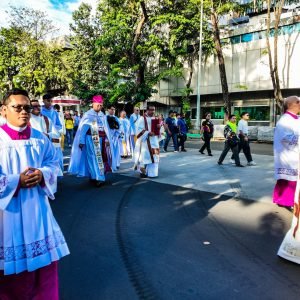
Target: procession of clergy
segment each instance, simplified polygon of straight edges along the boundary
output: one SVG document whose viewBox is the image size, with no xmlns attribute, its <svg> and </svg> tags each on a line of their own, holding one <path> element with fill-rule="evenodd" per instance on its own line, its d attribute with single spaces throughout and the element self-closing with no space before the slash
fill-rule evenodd
<svg viewBox="0 0 300 300">
<path fill-rule="evenodd" d="M 30 100 L 27 91 L 19 89 L 14 89 L 7 92 L 2 99 L 0 123 L 0 299 L 59 299 L 58 284 L 57 261 L 64 256 L 70 253 L 64 237 L 54 217 L 48 199 L 53 199 L 57 189 L 57 178 L 63 175 L 63 155 L 61 147 L 61 137 L 63 133 L 62 120 L 58 112 L 53 108 L 51 95 L 44 95 L 42 108 L 37 100 Z M 140 116 L 137 108 L 128 121 L 125 117 L 125 112 L 118 118 L 114 116 L 115 110 L 114 105 L 108 105 L 108 115 L 103 114 L 103 106 L 104 98 L 100 95 L 95 95 L 92 99 L 91 109 L 86 112 L 80 121 L 73 143 L 70 162 L 68 172 L 78 176 L 87 177 L 98 187 L 104 183 L 106 174 L 118 170 L 121 158 L 133 154 L 134 168 L 143 177 L 151 177 L 158 176 L 159 151 L 159 121 L 154 117 L 155 107 L 149 106 L 144 116 Z"/>
<path fill-rule="evenodd" d="M 49 202 L 57 190 L 57 178 L 63 175 L 63 156 L 60 144 L 63 131 L 60 115 L 52 106 L 51 95 L 44 95 L 43 100 L 44 104 L 41 108 L 38 100 L 30 100 L 27 91 L 19 89 L 14 89 L 7 92 L 2 99 L 0 126 L 0 299 L 25 299 L 54 300 L 59 299 L 57 261 L 70 253 L 62 232 L 53 215 Z M 119 119 L 114 115 L 115 109 L 113 105 L 108 105 L 108 115 L 103 114 L 103 96 L 95 95 L 92 99 L 92 108 L 84 114 L 79 124 L 72 147 L 69 173 L 88 178 L 97 186 L 104 184 L 106 173 L 118 171 L 121 156 L 126 157 L 133 153 L 134 169 L 143 177 L 158 177 L 160 128 L 161 124 L 155 116 L 155 108 L 150 104 L 142 117 L 137 108 L 128 121 L 123 112 Z M 286 111 L 278 123 L 275 132 L 275 167 L 277 182 L 275 189 L 276 194 L 291 198 L 296 197 L 292 224 L 277 254 L 286 259 L 300 264 L 300 228 L 299 224 L 300 208 L 300 189 L 298 168 L 299 160 L 299 128 L 300 98 L 293 96 L 285 99 Z"/>
</svg>

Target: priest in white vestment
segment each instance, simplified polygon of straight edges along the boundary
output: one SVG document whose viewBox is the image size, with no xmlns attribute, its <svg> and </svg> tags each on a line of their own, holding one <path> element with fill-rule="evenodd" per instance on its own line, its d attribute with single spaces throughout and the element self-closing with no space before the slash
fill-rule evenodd
<svg viewBox="0 0 300 300">
<path fill-rule="evenodd" d="M 134 107 L 134 112 L 130 117 L 130 139 L 132 152 L 134 150 L 137 137 L 135 136 L 137 136 L 136 131 L 137 133 L 137 127 L 138 121 L 141 116 L 140 115 L 140 111 L 139 107 Z"/>
<path fill-rule="evenodd" d="M 56 187 L 58 168 L 57 160 L 54 147 L 44 134 L 28 126 L 30 115 L 32 109 L 26 90 L 15 89 L 8 92 L 4 97 L 4 111 L 8 123 L 0 127 L 0 299 L 53 299 L 58 300 L 58 284 L 57 261 L 69 253 L 64 237 L 53 215 L 48 199 L 54 199 L 54 191 Z"/>
<path fill-rule="evenodd" d="M 104 98 L 100 95 L 95 95 L 92 100 L 93 101 L 92 108 L 83 115 L 73 143 L 70 162 L 68 172 L 75 175 L 85 177 L 89 177 L 91 181 L 93 181 L 98 188 L 104 183 L 106 178 L 105 174 L 111 171 L 111 170 L 108 160 L 108 154 L 111 150 L 112 144 L 110 138 L 110 134 L 106 120 L 106 117 L 102 111 Z"/>
<path fill-rule="evenodd" d="M 119 117 L 121 135 L 121 139 L 119 139 L 120 147 L 120 156 L 126 158 L 132 154 L 131 146 L 130 141 L 130 123 L 128 119 L 126 117 L 126 113 L 124 110 L 120 112 L 120 119 Z"/>
<path fill-rule="evenodd" d="M 293 207 L 297 179 L 299 175 L 299 147 L 300 125 L 300 120 L 298 114 L 300 111 L 300 99 L 296 96 L 292 96 L 284 99 L 284 104 L 285 112 L 277 123 L 276 126 L 274 136 L 274 155 L 275 177 L 277 181 L 274 189 L 273 198 L 273 202 L 281 206 Z"/>
<path fill-rule="evenodd" d="M 109 130 L 109 133 L 111 145 L 110 149 L 111 149 L 110 153 L 108 154 L 109 158 L 109 162 L 112 170 L 114 172 L 118 170 L 120 166 L 121 157 L 120 156 L 120 140 L 122 137 L 120 129 L 120 123 L 119 119 L 115 116 L 115 106 L 113 105 L 109 105 L 108 108 L 108 113 L 106 117 Z"/>
<path fill-rule="evenodd" d="M 41 110 L 41 114 L 51 120 L 50 137 L 56 151 L 56 155 L 61 169 L 59 176 L 63 175 L 64 168 L 63 161 L 63 153 L 61 147 L 61 136 L 63 132 L 63 126 L 60 120 L 58 112 L 53 108 L 52 103 L 52 96 L 46 93 L 43 97 L 43 101 L 44 105 Z"/>
<path fill-rule="evenodd" d="M 134 155 L 134 163 L 135 161 L 134 169 L 139 170 L 141 178 L 148 177 L 158 177 L 159 155 L 159 137 L 160 127 L 159 120 L 154 117 L 155 113 L 155 107 L 151 105 L 148 105 L 147 110 L 144 116 L 139 119 L 137 126 L 137 141 L 135 146 Z"/>
<path fill-rule="evenodd" d="M 30 121 L 30 126 L 35 129 L 43 133 L 49 137 L 50 129 L 51 126 L 52 128 L 51 120 L 49 120 L 46 116 L 42 116 L 41 113 L 41 107 L 38 100 L 33 99 L 33 100 L 29 101 L 31 102 L 32 109 Z"/>
</svg>

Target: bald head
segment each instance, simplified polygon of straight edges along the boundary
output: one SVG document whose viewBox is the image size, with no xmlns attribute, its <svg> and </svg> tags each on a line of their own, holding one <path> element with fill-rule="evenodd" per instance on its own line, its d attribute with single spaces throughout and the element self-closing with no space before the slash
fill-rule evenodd
<svg viewBox="0 0 300 300">
<path fill-rule="evenodd" d="M 290 96 L 286 98 L 285 98 L 283 102 L 284 111 L 289 111 L 293 113 L 298 114 L 300 111 L 300 98 L 297 96 Z"/>
</svg>

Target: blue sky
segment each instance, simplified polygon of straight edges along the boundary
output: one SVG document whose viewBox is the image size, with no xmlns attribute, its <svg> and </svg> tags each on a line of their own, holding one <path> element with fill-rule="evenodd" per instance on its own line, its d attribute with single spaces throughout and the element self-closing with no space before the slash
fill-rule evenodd
<svg viewBox="0 0 300 300">
<path fill-rule="evenodd" d="M 97 0 L 0 0 L 0 27 L 6 27 L 8 17 L 7 16 L 6 11 L 9 10 L 9 4 L 18 7 L 27 7 L 43 11 L 47 13 L 49 19 L 51 19 L 53 23 L 60 31 L 60 35 L 69 33 L 69 24 L 72 20 L 72 12 L 78 8 L 80 4 L 84 2 L 90 4 L 94 9 L 96 8 Z"/>
<path fill-rule="evenodd" d="M 52 5 L 54 9 L 60 10 L 62 9 L 66 9 L 68 8 L 68 4 L 71 3 L 76 3 L 79 1 L 77 0 L 49 0 L 49 1 Z"/>
</svg>

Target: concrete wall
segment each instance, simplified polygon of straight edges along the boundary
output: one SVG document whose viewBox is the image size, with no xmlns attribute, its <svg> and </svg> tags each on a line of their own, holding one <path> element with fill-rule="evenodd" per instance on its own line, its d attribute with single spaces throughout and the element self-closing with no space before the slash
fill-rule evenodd
<svg viewBox="0 0 300 300">
<path fill-rule="evenodd" d="M 274 132 L 274 127 L 258 126 L 249 126 L 249 138 L 252 140 L 256 140 L 262 142 L 273 142 Z M 215 129 L 214 134 L 214 139 L 224 139 L 224 129 L 225 125 L 215 125 L 214 128 Z"/>
</svg>

